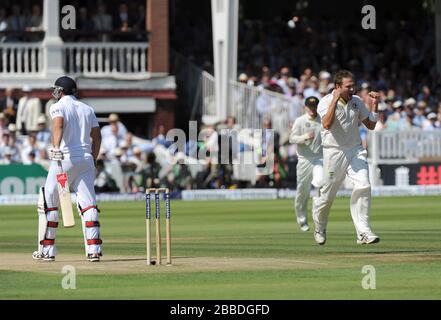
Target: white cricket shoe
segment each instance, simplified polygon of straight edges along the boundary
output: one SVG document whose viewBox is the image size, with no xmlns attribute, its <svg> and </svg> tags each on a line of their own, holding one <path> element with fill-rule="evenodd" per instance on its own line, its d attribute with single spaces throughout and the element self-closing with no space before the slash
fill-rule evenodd
<svg viewBox="0 0 441 320">
<path fill-rule="evenodd" d="M 310 230 L 308 229 L 310 229 L 308 224 L 306 223 L 302 224 L 300 226 L 301 231 L 306 232 Z"/>
<path fill-rule="evenodd" d="M 32 255 L 32 257 L 34 260 L 51 261 L 55 261 L 55 256 L 49 256 L 48 254 L 44 254 L 37 252 L 39 251 L 34 251 Z"/>
<path fill-rule="evenodd" d="M 97 254 L 88 254 L 88 261 L 93 262 L 99 262 L 100 260 L 100 255 L 96 253 Z"/>
<path fill-rule="evenodd" d="M 359 235 L 357 240 L 357 244 L 374 244 L 380 242 L 380 238 L 375 234 L 372 232 L 366 232 Z"/>
<path fill-rule="evenodd" d="M 314 238 L 316 242 L 320 245 L 324 245 L 326 241 L 326 230 L 325 230 L 321 232 L 320 231 L 316 229 L 314 232 Z"/>
</svg>

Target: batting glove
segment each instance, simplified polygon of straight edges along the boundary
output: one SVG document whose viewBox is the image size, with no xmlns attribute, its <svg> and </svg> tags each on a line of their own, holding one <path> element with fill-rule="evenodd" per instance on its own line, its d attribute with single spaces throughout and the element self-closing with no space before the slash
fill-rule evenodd
<svg viewBox="0 0 441 320">
<path fill-rule="evenodd" d="M 63 154 L 61 150 L 57 148 L 51 148 L 49 151 L 49 159 L 53 161 L 60 161 L 64 159 L 64 158 Z"/>
</svg>

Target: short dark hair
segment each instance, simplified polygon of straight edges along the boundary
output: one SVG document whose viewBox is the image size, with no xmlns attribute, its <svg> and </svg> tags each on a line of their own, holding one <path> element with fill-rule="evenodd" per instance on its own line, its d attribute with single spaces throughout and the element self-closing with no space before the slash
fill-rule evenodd
<svg viewBox="0 0 441 320">
<path fill-rule="evenodd" d="M 337 85 L 342 85 L 343 81 L 343 78 L 350 78 L 354 79 L 354 76 L 350 71 L 346 70 L 341 70 L 337 72 L 334 77 L 334 84 Z"/>
</svg>

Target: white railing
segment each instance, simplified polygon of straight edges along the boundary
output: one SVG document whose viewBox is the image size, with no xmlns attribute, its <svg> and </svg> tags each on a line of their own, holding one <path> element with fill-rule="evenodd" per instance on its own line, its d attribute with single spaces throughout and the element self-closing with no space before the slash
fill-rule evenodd
<svg viewBox="0 0 441 320">
<path fill-rule="evenodd" d="M 217 111 L 215 91 L 215 80 L 213 76 L 207 72 L 203 71 L 201 76 L 202 80 L 202 112 L 204 117 L 217 117 Z"/>
<path fill-rule="evenodd" d="M 40 43 L 0 43 L 0 76 L 5 77 L 19 77 L 37 75 L 43 70 L 43 49 Z"/>
<path fill-rule="evenodd" d="M 415 130 L 403 131 L 389 131 L 371 132 L 369 138 L 369 148 L 372 161 L 378 164 L 409 163 L 416 163 L 426 159 L 441 159 L 441 130 L 429 131 L 423 131 L 419 129 L 413 129 Z"/>
<path fill-rule="evenodd" d="M 244 128 L 258 129 L 262 128 L 262 123 L 265 118 L 270 119 L 272 124 L 272 128 L 281 133 L 290 129 L 290 110 L 292 103 L 291 98 L 282 94 L 259 88 L 234 81 L 230 81 L 230 85 L 232 89 L 232 100 L 229 104 L 228 114 L 236 117 L 238 123 Z"/>
<path fill-rule="evenodd" d="M 89 76 L 94 76 L 101 77 L 119 75 L 130 75 L 143 76 L 147 75 L 147 56 L 148 44 L 135 42 L 121 43 L 65 43 L 63 47 L 63 68 L 67 74 L 79 74 Z"/>
<path fill-rule="evenodd" d="M 290 111 L 292 104 L 291 98 L 281 94 L 234 81 L 230 81 L 230 88 L 232 93 L 231 100 L 228 104 L 228 115 L 236 117 L 237 123 L 243 128 L 258 129 L 262 128 L 262 123 L 265 118 L 271 119 L 273 129 L 281 132 L 285 132 L 290 129 Z M 216 106 L 216 94 L 215 90 L 214 77 L 206 72 L 202 72 L 202 79 L 203 105 L 203 116 L 207 118 L 211 117 L 216 118 L 218 114 Z"/>
</svg>

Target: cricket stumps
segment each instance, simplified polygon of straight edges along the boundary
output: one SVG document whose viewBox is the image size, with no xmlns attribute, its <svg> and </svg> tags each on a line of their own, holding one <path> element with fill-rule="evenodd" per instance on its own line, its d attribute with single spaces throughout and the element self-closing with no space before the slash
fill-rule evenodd
<svg viewBox="0 0 441 320">
<path fill-rule="evenodd" d="M 147 265 L 162 265 L 162 259 L 161 255 L 162 251 L 161 228 L 160 221 L 160 194 L 164 193 L 166 216 L 166 256 L 167 254 L 166 262 L 168 267 L 172 264 L 171 257 L 171 227 L 170 220 L 171 216 L 170 205 L 170 194 L 169 189 L 165 188 L 150 188 L 146 190 L 145 201 L 146 199 L 146 241 Z M 156 246 L 156 260 L 152 260 L 151 251 L 151 225 L 150 227 L 151 219 L 151 194 L 154 193 L 155 205 Z"/>
</svg>

